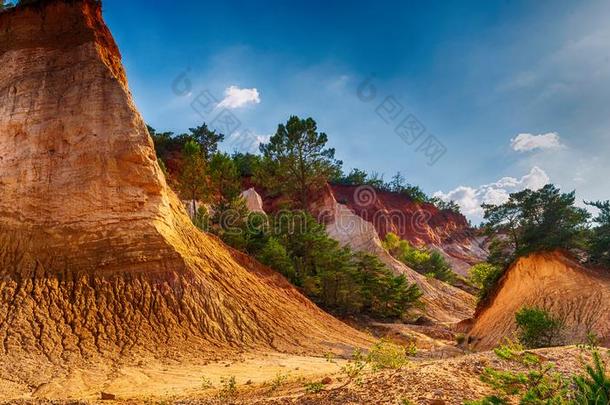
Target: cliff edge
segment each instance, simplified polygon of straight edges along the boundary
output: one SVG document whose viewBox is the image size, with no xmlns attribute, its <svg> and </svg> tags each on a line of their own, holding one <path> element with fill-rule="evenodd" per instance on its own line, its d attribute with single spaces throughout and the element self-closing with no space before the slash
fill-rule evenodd
<svg viewBox="0 0 610 405">
<path fill-rule="evenodd" d="M 0 364 L 0 373 L 35 386 L 53 372 L 51 367 L 144 355 L 169 358 L 180 355 L 215 356 L 219 353 L 258 348 L 291 352 L 314 352 L 339 351 L 368 343 L 366 338 L 318 309 L 279 275 L 227 247 L 219 241 L 198 231 L 191 223 L 178 199 L 166 184 L 145 125 L 131 98 L 119 51 L 102 18 L 101 2 L 90 0 L 46 0 L 0 13 Z"/>
</svg>

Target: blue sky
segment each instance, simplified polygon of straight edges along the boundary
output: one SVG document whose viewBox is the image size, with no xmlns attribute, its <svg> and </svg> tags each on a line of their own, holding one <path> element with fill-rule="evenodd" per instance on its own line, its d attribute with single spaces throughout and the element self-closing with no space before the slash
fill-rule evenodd
<svg viewBox="0 0 610 405">
<path fill-rule="evenodd" d="M 388 179 L 397 171 L 429 193 L 456 200 L 471 219 L 480 220 L 480 202 L 502 202 L 507 193 L 551 181 L 567 190 L 576 189 L 580 199 L 610 199 L 610 27 L 610 3 L 606 1 L 455 1 L 421 2 L 363 1 L 157 2 L 104 0 L 104 14 L 122 52 L 135 100 L 146 121 L 159 130 L 182 132 L 204 120 L 212 121 L 215 113 L 198 114 L 191 105 L 204 94 L 211 94 L 242 123 L 224 146 L 225 150 L 246 149 L 243 139 L 263 140 L 291 115 L 314 117 L 348 170 L 353 167 L 384 173 Z M 412 145 L 396 134 L 396 126 L 411 113 L 426 130 Z M 436 139 L 447 151 L 435 164 L 420 148 L 428 139 Z M 357 89 L 369 77 L 376 91 L 374 99 L 364 102 Z"/>
</svg>

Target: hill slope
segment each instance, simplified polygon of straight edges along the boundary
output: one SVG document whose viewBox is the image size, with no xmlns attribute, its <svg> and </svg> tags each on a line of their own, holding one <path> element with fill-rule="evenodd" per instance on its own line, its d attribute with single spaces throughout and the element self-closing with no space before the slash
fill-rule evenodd
<svg viewBox="0 0 610 405">
<path fill-rule="evenodd" d="M 440 210 L 432 204 L 426 203 L 417 204 L 408 196 L 404 194 L 378 190 L 368 186 L 361 186 L 337 185 L 330 185 L 329 190 L 337 201 L 349 207 L 354 213 L 373 225 L 382 240 L 390 231 L 417 246 L 426 246 L 440 251 L 450 263 L 454 272 L 465 277 L 470 267 L 474 264 L 485 261 L 487 254 L 484 248 L 484 238 L 478 237 L 463 215 L 447 210 Z"/>
<path fill-rule="evenodd" d="M 366 338 L 318 309 L 280 276 L 195 229 L 178 199 L 168 188 L 158 164 L 145 124 L 133 104 L 116 44 L 101 17 L 101 3 L 91 0 L 48 0 L 22 6 L 0 15 L 0 258 L 0 375 L 35 386 L 57 372 L 53 367 L 67 368 L 71 364 L 144 355 L 171 357 L 182 355 L 215 356 L 222 352 L 258 348 L 297 352 L 338 351 L 368 342 Z"/>
<path fill-rule="evenodd" d="M 422 300 L 425 306 L 424 313 L 433 320 L 444 323 L 454 323 L 469 318 L 473 315 L 476 303 L 474 297 L 468 293 L 439 280 L 427 278 L 391 256 L 383 247 L 375 225 L 354 212 L 351 208 L 346 205 L 338 203 L 330 186 L 317 200 L 312 209 L 326 226 L 327 231 L 332 238 L 356 251 L 369 253 L 376 256 L 396 274 L 404 274 L 409 281 L 418 285 L 423 293 Z"/>
<path fill-rule="evenodd" d="M 501 281 L 496 293 L 485 306 L 479 309 L 469 334 L 476 339 L 476 346 L 481 349 L 493 348 L 505 337 L 509 337 L 516 332 L 515 314 L 522 306 L 535 306 L 544 308 L 565 321 L 567 343 L 585 342 L 588 331 L 595 332 L 605 345 L 610 344 L 610 277 L 582 267 L 577 263 L 567 258 L 560 253 L 538 253 L 519 259 L 507 272 Z"/>
</svg>

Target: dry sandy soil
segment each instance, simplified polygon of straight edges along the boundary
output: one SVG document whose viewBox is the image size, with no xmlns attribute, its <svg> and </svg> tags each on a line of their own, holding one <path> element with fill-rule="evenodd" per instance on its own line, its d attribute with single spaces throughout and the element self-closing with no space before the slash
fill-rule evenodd
<svg viewBox="0 0 610 405">
<path fill-rule="evenodd" d="M 418 356 L 406 367 L 398 371 L 366 372 L 361 383 L 346 384 L 347 380 L 341 370 L 345 360 L 266 353 L 247 355 L 233 361 L 220 361 L 207 364 L 169 364 L 153 363 L 108 370 L 101 366 L 99 372 L 82 373 L 74 369 L 69 379 L 40 387 L 35 394 L 39 399 L 33 399 L 29 389 L 0 380 L 0 391 L 9 403 L 71 403 L 138 404 L 142 403 L 161 404 L 223 404 L 227 403 L 246 404 L 400 404 L 407 400 L 415 404 L 461 404 L 466 400 L 479 399 L 494 392 L 479 379 L 483 369 L 488 366 L 500 369 L 514 369 L 514 364 L 502 360 L 489 351 L 446 359 L 429 360 Z M 580 371 L 582 362 L 589 359 L 587 352 L 572 346 L 535 351 L 543 358 L 556 364 L 557 370 L 567 375 Z M 221 379 L 235 376 L 237 386 L 235 396 L 222 395 Z M 306 393 L 305 386 L 308 382 L 320 381 L 328 376 L 331 380 L 320 393 Z M 100 391 L 116 394 L 116 401 L 100 401 Z M 212 388 L 204 387 L 204 377 L 214 384 Z M 610 355 L 604 350 L 603 355 L 610 361 Z"/>
</svg>

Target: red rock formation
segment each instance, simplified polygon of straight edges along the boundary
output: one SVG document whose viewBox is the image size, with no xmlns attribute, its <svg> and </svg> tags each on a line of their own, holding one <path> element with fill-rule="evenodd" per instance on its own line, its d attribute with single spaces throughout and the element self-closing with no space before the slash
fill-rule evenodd
<svg viewBox="0 0 610 405">
<path fill-rule="evenodd" d="M 458 322 L 472 317 L 476 303 L 474 296 L 439 280 L 429 279 L 394 258 L 384 249 L 376 227 L 362 216 L 357 215 L 350 207 L 337 201 L 329 186 L 327 191 L 322 193 L 311 206 L 311 210 L 315 213 L 321 222 L 325 223 L 329 236 L 354 250 L 369 253 L 375 255 L 390 269 L 396 274 L 405 275 L 409 281 L 418 285 L 423 293 L 422 301 L 425 305 L 423 312 L 427 317 L 435 321 L 448 324 Z"/>
<path fill-rule="evenodd" d="M 108 358 L 147 353 L 161 356 L 191 353 L 202 356 L 233 348 L 271 348 L 289 351 L 311 350 L 319 353 L 339 346 L 365 343 L 365 338 L 316 308 L 281 277 L 193 228 L 179 200 L 168 188 L 157 161 L 145 124 L 133 104 L 116 44 L 102 19 L 100 2 L 90 0 L 46 0 L 0 13 L 0 361 L 13 379 L 25 378 L 22 369 L 33 367 L 40 371 L 27 377 L 32 387 L 44 379 L 46 363 L 65 365 L 88 358 Z"/>
<path fill-rule="evenodd" d="M 329 186 L 336 200 L 346 205 L 365 220 L 372 222 L 382 238 L 389 232 L 395 233 L 403 239 L 419 245 L 440 244 L 452 236 L 469 232 L 470 226 L 464 216 L 450 211 L 441 211 L 432 204 L 424 203 L 420 204 L 416 203 L 407 196 L 402 194 L 378 190 L 368 187 L 338 185 Z M 374 196 L 370 193 L 374 192 Z"/>
<path fill-rule="evenodd" d="M 347 206 L 356 214 L 374 225 L 382 240 L 388 232 L 392 232 L 418 246 L 426 246 L 434 248 L 442 252 L 451 263 L 455 272 L 465 276 L 471 265 L 485 260 L 487 253 L 482 246 L 483 239 L 477 236 L 464 216 L 451 211 L 440 210 L 433 205 L 426 203 L 418 204 L 403 194 L 377 190 L 367 186 L 362 187 L 339 185 L 329 185 L 329 191 L 337 201 Z"/>
</svg>

